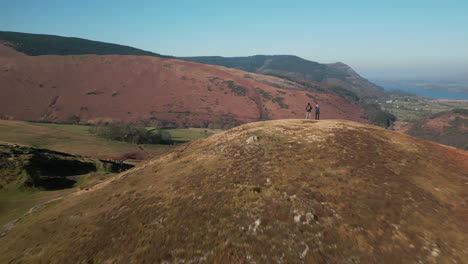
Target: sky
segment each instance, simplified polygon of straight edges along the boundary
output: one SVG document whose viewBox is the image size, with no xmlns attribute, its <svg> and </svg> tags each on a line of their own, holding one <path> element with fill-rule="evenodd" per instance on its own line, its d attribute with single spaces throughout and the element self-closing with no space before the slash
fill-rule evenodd
<svg viewBox="0 0 468 264">
<path fill-rule="evenodd" d="M 78 37 L 126 45 L 166 55 L 183 56 L 247 56 L 259 54 L 288 54 L 323 63 L 342 62 L 349 65 L 366 78 L 375 79 L 411 79 L 450 75 L 468 72 L 468 0 L 371 0 L 309 0 L 305 1 L 285 0 L 256 1 L 168 0 L 163 1 L 81 0 L 0 0 L 0 30 Z"/>
</svg>

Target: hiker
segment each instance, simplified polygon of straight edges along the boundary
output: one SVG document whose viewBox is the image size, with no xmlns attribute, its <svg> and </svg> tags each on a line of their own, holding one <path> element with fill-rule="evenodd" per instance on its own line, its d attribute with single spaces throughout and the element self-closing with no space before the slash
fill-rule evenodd
<svg viewBox="0 0 468 264">
<path fill-rule="evenodd" d="M 320 120 L 320 108 L 318 104 L 316 104 L 315 109 L 315 120 Z"/>
<path fill-rule="evenodd" d="M 311 120 L 311 113 L 312 107 L 309 102 L 306 107 L 306 119 L 310 118 Z"/>
</svg>

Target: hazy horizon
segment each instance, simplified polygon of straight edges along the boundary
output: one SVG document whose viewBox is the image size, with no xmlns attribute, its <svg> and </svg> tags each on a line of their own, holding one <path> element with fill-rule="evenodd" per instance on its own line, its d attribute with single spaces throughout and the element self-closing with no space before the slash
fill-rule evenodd
<svg viewBox="0 0 468 264">
<path fill-rule="evenodd" d="M 56 1 L 13 1 L 3 3 L 0 30 L 77 37 L 126 45 L 166 55 L 183 56 L 218 56 L 231 57 L 261 54 L 287 54 L 322 63 L 342 62 L 349 65 L 367 79 L 405 79 L 434 78 L 468 72 L 468 17 L 464 14 L 468 7 L 468 1 L 394 1 L 386 3 L 371 1 L 338 1 L 333 3 L 318 1 L 290 1 L 286 3 L 277 1 L 237 1 L 233 3 L 221 3 L 217 1 L 179 1 L 175 2 L 149 1 L 128 2 L 122 1 Z"/>
</svg>

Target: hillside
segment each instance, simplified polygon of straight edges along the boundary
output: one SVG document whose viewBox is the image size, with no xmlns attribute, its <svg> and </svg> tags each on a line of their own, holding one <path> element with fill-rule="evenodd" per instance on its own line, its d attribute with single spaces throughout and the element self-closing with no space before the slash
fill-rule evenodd
<svg viewBox="0 0 468 264">
<path fill-rule="evenodd" d="M 440 263 L 464 263 L 468 257 L 466 246 L 468 230 L 466 225 L 467 199 L 465 195 L 468 171 L 468 153 L 387 130 L 354 122 L 334 120 L 315 121 L 295 120 L 278 120 L 252 123 L 187 144 L 164 156 L 112 178 L 89 189 L 71 194 L 20 221 L 0 239 L 0 262 L 51 263 Z"/>
<path fill-rule="evenodd" d="M 451 146 L 466 150 L 468 150 L 468 109 L 453 109 L 453 110 L 441 112 L 430 116 L 414 123 L 410 124 L 404 131 L 406 133 L 413 136 Z"/>
<path fill-rule="evenodd" d="M 221 67 L 165 58 L 144 56 L 98 55 L 57 56 L 12 56 L 12 49 L 4 46 L 1 50 L 7 56 L 0 55 L 0 88 L 2 95 L 0 99 L 0 118 L 39 121 L 79 123 L 95 122 L 99 120 L 119 119 L 130 122 L 135 121 L 151 122 L 157 120 L 166 125 L 224 128 L 247 122 L 269 119 L 304 118 L 306 102 L 319 103 L 322 109 L 322 118 L 336 118 L 367 122 L 362 108 L 354 98 L 346 94 L 337 95 L 306 91 L 306 87 L 294 82 L 271 76 L 262 75 Z"/>
<path fill-rule="evenodd" d="M 346 89 L 355 93 L 362 98 L 381 96 L 383 92 L 382 89 L 364 79 L 348 66 L 342 63 L 322 64 L 306 60 L 296 56 L 286 55 L 275 55 L 271 56 L 261 55 L 256 56 L 227 58 L 214 56 L 210 57 L 179 57 L 183 60 L 228 67 L 250 72 L 262 74 L 268 74 L 301 82 L 305 81 L 308 82 L 309 90 L 321 91 L 327 93 L 333 93 L 333 90 L 327 90 L 323 91 L 321 85 L 327 85 L 329 88 L 337 86 Z M 132 47 L 109 43 L 78 38 L 41 34 L 34 34 L 14 32 L 0 31 L 0 43 L 13 48 L 19 52 L 30 56 L 49 55 L 87 55 L 91 54 L 100 55 L 134 55 L 143 56 L 170 57 Z"/>
<path fill-rule="evenodd" d="M 20 52 L 31 56 L 48 55 L 82 55 L 86 54 L 109 55 L 130 55 L 153 56 L 161 57 L 162 55 L 156 53 L 150 52 L 127 46 L 72 37 L 66 37 L 42 34 L 33 34 L 14 32 L 0 31 L 0 43 L 11 47 Z"/>
<path fill-rule="evenodd" d="M 179 59 L 203 63 L 224 66 L 250 72 L 272 75 L 296 81 L 309 83 L 309 89 L 321 91 L 325 89 L 325 92 L 333 93 L 333 87 L 340 87 L 348 90 L 356 94 L 362 98 L 374 97 L 383 95 L 383 89 L 371 83 L 364 79 L 348 66 L 342 63 L 324 64 L 306 60 L 296 56 L 286 55 L 257 55 L 248 57 L 219 57 L 215 56 L 209 57 L 183 57 Z M 323 88 L 324 84 L 326 88 Z"/>
</svg>

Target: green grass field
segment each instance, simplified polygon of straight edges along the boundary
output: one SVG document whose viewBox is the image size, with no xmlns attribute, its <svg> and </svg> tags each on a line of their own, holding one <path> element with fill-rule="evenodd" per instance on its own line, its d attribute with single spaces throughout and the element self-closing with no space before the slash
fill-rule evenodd
<svg viewBox="0 0 468 264">
<path fill-rule="evenodd" d="M 163 129 L 166 131 L 170 133 L 171 137 L 174 141 L 181 142 L 188 142 L 209 136 L 209 135 L 221 132 L 222 130 L 211 129 L 195 128 L 191 128 L 187 129 Z"/>
<path fill-rule="evenodd" d="M 88 127 L 84 126 L 72 125 L 39 124 L 17 121 L 8 121 L 0 120 L 0 141 L 10 143 L 15 143 L 23 145 L 60 151 L 80 155 L 101 156 L 114 156 L 129 152 L 138 150 L 138 146 L 128 143 L 103 139 L 92 135 L 87 131 Z M 158 145 L 147 148 L 153 151 L 166 151 L 167 147 Z"/>
<path fill-rule="evenodd" d="M 81 125 L 52 124 L 48 123 L 32 123 L 28 122 L 0 120 L 0 142 L 13 143 L 35 147 L 48 149 L 81 155 L 98 156 L 118 156 L 129 152 L 140 151 L 137 145 L 125 142 L 105 139 L 96 136 L 89 132 L 89 126 Z M 197 129 L 164 129 L 169 132 L 174 140 L 180 142 L 187 142 L 208 136 L 203 132 L 206 130 L 208 135 L 219 132 L 221 130 L 215 130 Z M 139 146 L 141 146 L 146 152 L 159 154 L 167 152 L 175 147 L 170 145 L 144 144 Z"/>
</svg>

